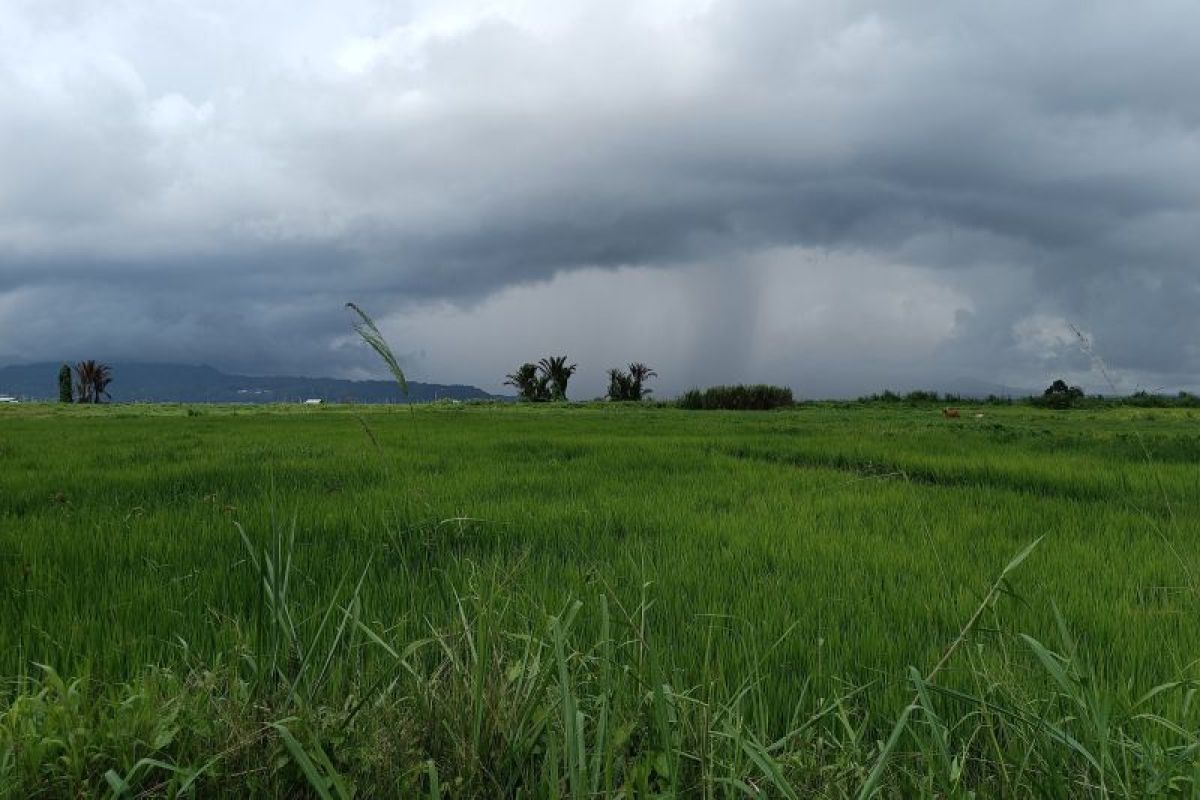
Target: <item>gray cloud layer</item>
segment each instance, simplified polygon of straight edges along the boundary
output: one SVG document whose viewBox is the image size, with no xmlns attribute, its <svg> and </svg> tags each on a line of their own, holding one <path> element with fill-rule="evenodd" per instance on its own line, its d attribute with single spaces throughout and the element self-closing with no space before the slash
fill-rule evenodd
<svg viewBox="0 0 1200 800">
<path fill-rule="evenodd" d="M 240 370 L 360 375 L 375 367 L 350 337 L 341 302 L 354 298 L 376 313 L 417 376 L 495 386 L 516 362 L 551 351 L 569 351 L 581 363 L 580 392 L 598 393 L 605 367 L 634 359 L 654 362 L 666 391 L 704 382 L 757 379 L 787 382 L 808 396 L 972 378 L 1033 387 L 1062 372 L 1100 390 L 1098 375 L 1073 341 L 1069 323 L 1085 331 L 1126 387 L 1195 388 L 1200 379 L 1200 103 L 1193 3 L 969 4 L 738 1 L 344 3 L 318 10 L 282 3 L 130 4 L 38 1 L 0 6 L 0 361 L 88 356 L 203 361 Z"/>
</svg>

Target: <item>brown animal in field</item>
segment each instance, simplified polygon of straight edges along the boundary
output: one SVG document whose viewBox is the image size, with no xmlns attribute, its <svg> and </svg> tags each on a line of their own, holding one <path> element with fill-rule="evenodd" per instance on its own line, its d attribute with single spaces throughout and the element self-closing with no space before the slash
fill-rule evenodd
<svg viewBox="0 0 1200 800">
<path fill-rule="evenodd" d="M 941 410 L 944 418 L 960 418 L 960 413 L 959 409 L 955 408 L 945 408 Z"/>
</svg>

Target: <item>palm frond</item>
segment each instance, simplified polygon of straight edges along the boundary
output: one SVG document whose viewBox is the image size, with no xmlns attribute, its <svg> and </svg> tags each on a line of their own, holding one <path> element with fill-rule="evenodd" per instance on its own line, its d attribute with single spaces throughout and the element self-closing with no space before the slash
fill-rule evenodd
<svg viewBox="0 0 1200 800">
<path fill-rule="evenodd" d="M 629 365 L 630 374 L 639 380 L 643 381 L 652 377 L 657 377 L 657 373 L 649 366 L 641 362 L 634 362 Z"/>
</svg>

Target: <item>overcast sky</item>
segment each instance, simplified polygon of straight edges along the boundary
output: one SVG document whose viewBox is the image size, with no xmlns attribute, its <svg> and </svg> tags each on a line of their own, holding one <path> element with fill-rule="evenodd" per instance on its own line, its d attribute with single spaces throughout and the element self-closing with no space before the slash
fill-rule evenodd
<svg viewBox="0 0 1200 800">
<path fill-rule="evenodd" d="M 347 299 L 375 314 L 413 379 L 499 387 L 504 375 L 523 361 L 562 351 L 580 364 L 574 397 L 601 394 L 606 368 L 640 359 L 658 369 L 660 395 L 713 382 L 772 381 L 810 397 L 978 381 L 1039 388 L 1061 374 L 1095 392 L 1106 387 L 1070 328 L 1081 329 L 1124 389 L 1200 389 L 1200 5 L 1188 2 L 798 2 L 743 0 L 296 2 L 4 0 L 0 5 L 0 363 L 88 358 L 199 363 L 256 374 L 383 376 L 368 350 L 351 336 Z"/>
</svg>

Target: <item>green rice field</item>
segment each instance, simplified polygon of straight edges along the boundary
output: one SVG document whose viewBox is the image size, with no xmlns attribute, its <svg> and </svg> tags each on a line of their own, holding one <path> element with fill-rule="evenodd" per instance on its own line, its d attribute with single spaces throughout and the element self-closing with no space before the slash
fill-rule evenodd
<svg viewBox="0 0 1200 800">
<path fill-rule="evenodd" d="M 547 797 L 1192 796 L 1200 791 L 1200 720 L 1193 681 L 1200 680 L 1200 415 L 1188 409 L 1043 410 L 1020 404 L 963 406 L 961 419 L 944 419 L 938 407 L 824 403 L 773 412 L 684 411 L 663 406 L 450 404 L 405 407 L 13 406 L 0 412 L 0 796 Z"/>
</svg>

